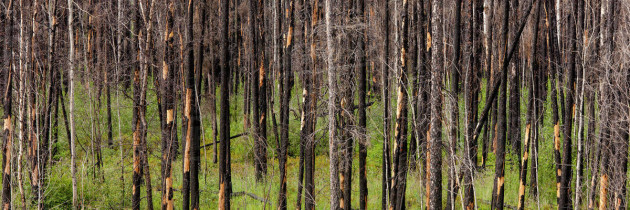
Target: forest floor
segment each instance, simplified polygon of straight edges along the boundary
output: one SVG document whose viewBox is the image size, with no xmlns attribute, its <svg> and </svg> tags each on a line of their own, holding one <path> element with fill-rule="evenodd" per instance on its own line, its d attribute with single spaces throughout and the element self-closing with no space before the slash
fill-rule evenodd
<svg viewBox="0 0 630 210">
<path fill-rule="evenodd" d="M 131 204 L 132 151 L 131 146 L 131 119 L 132 113 L 131 88 L 124 94 L 116 95 L 116 88 L 112 87 L 113 146 L 107 146 L 105 95 L 100 95 L 103 99 L 99 108 L 92 85 L 80 82 L 77 86 L 76 104 L 77 146 L 78 185 L 80 200 L 86 208 L 110 209 L 129 208 Z M 253 140 L 245 135 L 231 140 L 233 193 L 237 194 L 232 198 L 232 208 L 237 209 L 271 209 L 276 205 L 279 188 L 279 173 L 276 155 L 276 142 L 271 121 L 268 121 L 268 173 L 264 181 L 256 182 L 253 164 Z M 539 143 L 538 178 L 539 200 L 530 194 L 529 181 L 533 178 L 528 175 L 526 209 L 552 209 L 556 205 L 555 168 L 553 161 L 553 128 L 550 121 L 551 109 L 546 109 L 543 130 Z M 381 99 L 371 97 L 368 101 L 377 101 L 367 109 L 369 142 L 367 163 L 368 195 L 368 209 L 377 209 L 381 207 L 382 117 L 383 112 Z M 45 205 L 54 209 L 67 209 L 71 207 L 72 195 L 69 148 L 62 116 L 60 111 L 58 161 L 49 169 Z M 153 206 L 159 208 L 161 199 L 160 174 L 160 129 L 154 88 L 150 85 L 147 100 L 149 166 L 153 190 Z M 299 108 L 302 101 L 300 88 L 298 84 L 292 91 L 290 122 L 290 144 L 288 168 L 288 208 L 295 208 L 297 195 L 299 163 Z M 320 116 L 317 123 L 317 137 L 315 183 L 316 209 L 329 209 L 329 170 L 327 150 L 326 119 Z M 218 200 L 218 164 L 213 163 L 213 146 L 202 148 L 200 175 L 200 209 L 216 209 Z M 489 209 L 494 177 L 494 154 L 489 152 L 486 168 L 479 170 L 474 177 L 476 201 L 479 209 Z M 508 152 L 506 165 L 505 202 L 508 206 L 516 206 L 518 202 L 519 169 L 517 156 Z M 421 176 L 418 171 L 410 171 L 407 176 L 406 205 L 411 209 L 418 209 L 426 204 Z M 231 135 L 243 133 L 243 95 L 241 90 L 231 98 Z M 213 142 L 207 95 L 202 95 L 201 107 L 202 121 L 202 145 Z M 182 156 L 173 163 L 173 169 L 176 206 L 181 206 Z M 358 152 L 355 151 L 353 164 L 352 205 L 355 209 L 359 206 L 358 173 Z M 94 150 L 96 137 L 100 137 L 104 163 L 102 169 L 98 170 L 93 166 L 95 161 Z M 446 202 L 448 166 L 448 157 L 443 154 L 443 202 Z M 27 200 L 31 196 L 26 164 L 23 179 Z M 527 91 L 523 91 L 521 99 L 521 113 L 526 113 Z M 13 187 L 13 205 L 21 205 L 18 188 Z M 146 207 L 146 193 L 144 185 L 141 190 L 142 208 Z M 457 209 L 461 208 L 461 191 L 456 200 Z M 461 134 L 459 144 L 461 153 L 463 146 L 463 136 Z M 479 148 L 479 164 L 481 160 L 481 137 Z M 91 114 L 96 107 L 100 114 Z M 522 126 L 526 117 L 522 114 Z M 485 102 L 481 99 L 480 110 Z M 121 140 L 123 152 L 119 151 Z M 101 123 L 93 125 L 94 120 Z"/>
</svg>

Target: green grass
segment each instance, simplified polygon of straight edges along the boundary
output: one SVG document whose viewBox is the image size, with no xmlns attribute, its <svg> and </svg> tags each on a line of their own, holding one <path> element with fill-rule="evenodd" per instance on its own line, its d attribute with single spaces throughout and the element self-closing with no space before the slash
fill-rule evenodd
<svg viewBox="0 0 630 210">
<path fill-rule="evenodd" d="M 103 94 L 99 118 L 104 164 L 102 171 L 105 179 L 94 178 L 91 121 L 90 102 L 91 95 L 83 84 L 79 83 L 76 87 L 76 113 L 78 182 L 80 200 L 86 208 L 111 209 L 119 209 L 124 201 L 124 208 L 131 208 L 131 125 L 132 103 L 131 99 L 120 94 L 120 107 L 116 105 L 115 87 L 112 91 L 114 146 L 106 147 L 106 125 L 105 98 Z M 233 192 L 245 191 L 267 199 L 267 209 L 275 206 L 279 189 L 279 175 L 278 162 L 275 158 L 276 139 L 273 135 L 272 122 L 268 121 L 268 174 L 263 182 L 256 182 L 253 164 L 253 140 L 247 137 L 239 137 L 231 141 Z M 382 105 L 380 99 L 370 97 L 369 101 L 377 101 L 368 110 L 368 147 L 367 170 L 369 195 L 368 200 L 368 208 L 373 209 L 380 208 L 381 196 L 382 113 Z M 59 161 L 50 168 L 45 192 L 46 198 L 45 203 L 48 208 L 70 209 L 72 196 L 69 147 L 62 119 L 59 129 L 58 155 Z M 549 209 L 555 207 L 555 180 L 553 158 L 551 116 L 550 109 L 546 109 L 545 120 L 539 146 L 539 176 L 540 208 Z M 150 170 L 153 186 L 153 205 L 159 208 L 161 199 L 160 184 L 160 134 L 155 92 L 150 84 L 147 100 L 148 143 Z M 327 123 L 325 118 L 319 118 L 317 124 L 319 142 L 316 150 L 315 193 L 317 209 L 329 209 L 329 170 L 327 150 Z M 213 147 L 205 147 L 200 155 L 202 159 L 200 177 L 201 209 L 216 209 L 218 196 L 218 165 L 212 162 Z M 296 200 L 299 155 L 299 117 L 290 112 L 290 143 L 288 169 L 288 200 L 289 208 L 294 208 Z M 479 209 L 489 209 L 493 184 L 495 156 L 490 152 L 487 167 L 475 174 L 475 195 Z M 410 171 L 407 177 L 406 205 L 412 209 L 417 209 L 426 204 L 421 176 L 418 171 Z M 517 206 L 518 176 L 518 163 L 515 154 L 508 154 L 506 166 L 505 204 Z M 231 135 L 243 133 L 242 90 L 230 100 L 231 104 Z M 202 97 L 203 134 L 202 145 L 212 141 L 212 134 L 207 97 Z M 232 206 L 236 209 L 263 209 L 263 202 L 244 196 L 232 197 Z M 174 162 L 175 199 L 176 206 L 181 206 L 181 157 Z M 353 195 L 352 206 L 358 207 L 358 161 L 353 161 Z M 290 107 L 298 113 L 301 102 L 301 89 L 297 84 L 293 92 Z M 448 172 L 448 162 L 444 154 L 443 163 L 443 202 L 446 202 L 446 179 Z M 32 207 L 29 180 L 26 167 L 24 174 L 24 182 L 26 198 L 29 207 Z M 537 209 L 537 200 L 527 192 L 526 209 Z M 121 167 L 119 145 L 121 139 L 124 150 L 124 183 L 121 178 Z M 527 91 L 523 91 L 521 110 L 522 116 L 526 114 Z M 13 187 L 13 205 L 20 206 L 19 191 Z M 144 186 L 142 192 L 142 207 L 146 206 L 146 197 Z M 120 135 L 118 131 L 117 111 L 121 118 Z M 455 204 L 460 208 L 461 202 L 459 195 Z M 459 142 L 460 152 L 463 147 L 463 136 Z M 481 99 L 480 110 L 485 103 L 485 98 Z M 463 110 L 463 99 L 460 103 L 460 110 Z M 280 109 L 276 100 L 276 112 Z M 359 152 L 354 152 L 356 159 Z"/>
</svg>

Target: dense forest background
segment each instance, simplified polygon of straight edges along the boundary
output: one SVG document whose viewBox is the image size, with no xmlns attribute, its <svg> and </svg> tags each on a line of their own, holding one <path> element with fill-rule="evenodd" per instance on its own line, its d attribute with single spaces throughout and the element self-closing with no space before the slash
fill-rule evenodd
<svg viewBox="0 0 630 210">
<path fill-rule="evenodd" d="M 354 0 L 346 1 L 324 0 L 104 0 L 2 0 L 0 4 L 0 96 L 3 116 L 2 149 L 2 209 L 269 209 L 406 209 L 627 209 L 628 145 L 630 138 L 630 0 Z"/>
</svg>

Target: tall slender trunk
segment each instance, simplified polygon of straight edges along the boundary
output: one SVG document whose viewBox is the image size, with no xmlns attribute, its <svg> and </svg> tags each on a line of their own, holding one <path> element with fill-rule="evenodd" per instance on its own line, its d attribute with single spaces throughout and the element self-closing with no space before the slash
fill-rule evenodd
<svg viewBox="0 0 630 210">
<path fill-rule="evenodd" d="M 30 65 L 30 71 L 27 78 L 30 84 L 27 90 L 29 117 L 28 123 L 29 137 L 29 149 L 27 155 L 30 164 L 31 192 L 33 195 L 33 200 L 37 205 L 39 210 L 41 203 L 40 195 L 42 194 L 41 189 L 41 174 L 42 170 L 40 158 L 40 151 L 41 153 L 40 142 L 43 140 L 39 134 L 41 128 L 39 111 L 40 107 L 38 106 L 39 94 L 35 93 L 39 90 L 39 81 L 36 81 L 36 72 L 40 65 L 35 60 L 38 55 L 36 55 L 35 47 L 37 39 L 38 29 L 38 24 L 36 24 L 36 19 L 38 15 L 38 1 L 36 0 L 32 2 L 32 13 L 31 17 L 32 19 L 30 35 L 31 35 L 30 51 L 29 55 Z M 22 4 L 21 11 L 25 8 Z"/>
<path fill-rule="evenodd" d="M 450 69 L 450 86 L 447 103 L 448 122 L 449 156 L 449 166 L 448 185 L 446 209 L 453 209 L 459 187 L 457 177 L 455 157 L 457 152 L 457 142 L 459 131 L 458 127 L 459 125 L 459 108 L 458 104 L 459 96 L 459 77 L 461 66 L 460 56 L 461 46 L 461 14 L 462 0 L 455 0 L 455 19 L 453 35 L 454 39 L 453 48 L 453 68 Z"/>
<path fill-rule="evenodd" d="M 76 170 L 76 164 L 75 137 L 76 135 L 74 123 L 74 51 L 73 18 L 73 0 L 68 0 L 68 25 L 69 49 L 68 63 L 69 67 L 68 73 L 69 89 L 69 113 L 70 129 L 71 133 L 70 138 L 71 160 L 72 187 L 73 191 L 73 197 L 72 201 L 74 210 L 79 208 L 78 197 L 77 185 Z"/>
<path fill-rule="evenodd" d="M 293 75 L 292 70 L 292 53 L 293 45 L 292 40 L 293 36 L 294 16 L 293 18 L 294 7 L 293 0 L 285 1 L 285 22 L 286 26 L 285 28 L 286 32 L 283 47 L 283 67 L 281 72 L 280 87 L 281 92 L 280 101 L 280 129 L 279 156 L 280 182 L 280 190 L 278 200 L 278 209 L 287 209 L 287 168 L 289 141 L 289 106 L 292 84 L 292 79 Z"/>
<path fill-rule="evenodd" d="M 508 87 L 509 95 L 507 100 L 509 110 L 507 112 L 508 121 L 507 124 L 507 139 L 511 145 L 511 151 L 520 164 L 521 160 L 521 129 L 521 95 L 520 93 L 522 76 L 522 65 L 519 46 L 515 51 L 514 57 L 510 64 L 511 64 L 510 70 L 508 73 L 509 86 Z M 514 37 L 518 26 L 517 22 L 520 16 L 522 15 L 519 9 L 519 1 L 513 0 L 511 7 L 515 9 L 511 14 L 510 18 L 512 22 L 510 25 L 511 30 L 510 37 Z M 520 171 L 521 164 L 518 165 Z"/>
<path fill-rule="evenodd" d="M 385 30 L 384 57 L 384 62 L 382 72 L 382 89 L 383 109 L 383 121 L 384 133 L 383 137 L 382 170 L 382 198 L 381 209 L 386 209 L 387 208 L 390 185 L 389 186 L 391 164 L 389 154 L 390 156 L 390 151 L 389 147 L 390 143 L 390 109 L 389 82 L 389 69 L 390 57 L 389 52 L 390 44 L 389 46 L 390 38 L 390 15 L 389 0 L 384 1 L 385 11 L 384 32 Z"/>
<path fill-rule="evenodd" d="M 326 42 L 327 49 L 326 50 L 326 55 L 328 87 L 328 119 L 329 155 L 329 164 L 330 168 L 329 173 L 330 177 L 330 206 L 331 210 L 335 210 L 339 208 L 339 203 L 338 186 L 339 186 L 337 161 L 337 153 L 336 120 L 335 116 L 336 110 L 335 104 L 336 98 L 336 72 L 333 61 L 334 49 L 332 37 L 331 8 L 331 0 L 325 0 L 325 20 Z"/>
<path fill-rule="evenodd" d="M 220 143 L 219 166 L 220 185 L 219 194 L 219 200 L 218 209 L 223 210 L 230 209 L 230 198 L 232 189 L 230 169 L 231 165 L 230 156 L 230 134 L 229 91 L 228 87 L 230 78 L 230 71 L 228 47 L 229 45 L 228 39 L 229 3 L 228 1 L 221 1 L 220 10 L 220 25 L 221 31 L 219 43 L 221 47 L 220 57 L 221 67 L 221 88 L 220 133 Z"/>
<path fill-rule="evenodd" d="M 312 3 L 305 1 L 304 3 L 306 7 L 304 10 L 305 14 L 311 12 L 310 21 L 305 21 L 305 31 L 309 30 L 310 33 L 305 33 L 305 44 L 310 41 L 310 52 L 307 58 L 307 65 L 304 70 L 311 70 L 310 78 L 309 80 L 310 86 L 307 91 L 308 104 L 308 111 L 306 117 L 306 123 L 308 134 L 305 144 L 305 175 L 304 179 L 305 191 L 305 209 L 310 210 L 315 209 L 315 184 L 314 180 L 315 164 L 315 148 L 316 144 L 315 137 L 315 133 L 317 117 L 317 101 L 319 96 L 318 79 L 318 68 L 316 54 L 316 46 L 315 41 L 316 33 L 315 28 L 318 22 L 319 10 L 318 0 L 314 0 Z M 305 15 L 305 18 L 310 16 Z"/>
<path fill-rule="evenodd" d="M 442 105 L 441 92 L 444 67 L 443 46 L 444 48 L 443 39 L 444 36 L 443 31 L 443 2 L 439 1 L 432 1 L 431 12 L 431 58 L 432 62 L 431 71 L 431 115 L 430 136 L 427 141 L 427 167 L 429 168 L 427 171 L 427 209 L 442 209 L 442 157 L 441 153 L 442 135 Z"/>
<path fill-rule="evenodd" d="M 485 47 L 484 63 L 486 71 L 486 87 L 488 87 L 493 84 L 496 79 L 494 75 L 493 64 L 492 60 L 493 56 L 492 54 L 493 52 L 492 44 L 494 28 L 491 25 L 494 19 L 494 4 L 495 0 L 489 0 L 489 5 L 487 5 L 486 15 L 486 20 L 484 21 L 484 25 L 488 30 L 486 34 L 484 43 Z M 488 120 L 488 122 L 484 123 L 485 131 L 483 141 L 482 152 L 481 167 L 485 168 L 487 161 L 487 156 L 490 145 L 490 141 L 491 135 L 495 129 L 494 122 L 496 120 Z M 494 106 L 494 102 L 490 102 L 486 101 L 487 107 L 489 103 L 491 108 Z M 490 89 L 486 88 L 486 95 L 490 94 Z M 492 135 L 494 138 L 495 134 Z"/>
<path fill-rule="evenodd" d="M 340 208 L 347 210 L 351 209 L 352 199 L 351 200 L 352 192 L 352 167 L 354 147 L 354 140 L 350 132 L 354 132 L 355 121 L 353 113 L 354 103 L 353 85 L 355 85 L 355 74 L 354 69 L 347 67 L 343 67 L 338 70 L 340 78 L 343 78 L 349 82 L 339 83 L 339 101 L 334 101 L 339 104 L 339 109 L 337 113 L 339 117 L 339 122 L 337 125 L 340 132 L 339 154 L 340 161 L 338 164 L 340 167 L 339 177 L 340 183 L 340 192 L 342 196 L 340 198 Z M 353 11 L 353 2 L 342 2 L 340 8 L 347 16 L 339 21 L 342 24 L 351 24 L 351 21 L 354 20 L 356 15 Z M 352 56 L 357 52 L 349 49 L 349 42 L 344 43 L 340 43 L 344 50 L 339 52 L 344 52 L 341 58 L 350 66 L 356 66 L 356 57 Z M 356 35 L 350 32 L 347 37 L 354 40 Z"/>
<path fill-rule="evenodd" d="M 262 129 L 260 126 L 261 122 L 260 118 L 264 116 L 264 113 L 261 113 L 260 102 L 265 102 L 260 100 L 260 93 L 262 90 L 258 87 L 264 83 L 259 82 L 261 73 L 264 74 L 264 68 L 262 55 L 259 61 L 259 50 L 263 51 L 259 47 L 259 42 L 263 42 L 259 38 L 260 31 L 257 30 L 259 26 L 258 18 L 260 18 L 259 9 L 258 1 L 254 0 L 248 0 L 249 10 L 249 20 L 247 21 L 249 25 L 249 41 L 248 45 L 250 46 L 249 55 L 249 66 L 251 74 L 251 91 L 252 103 L 251 103 L 253 115 L 252 134 L 254 141 L 254 162 L 256 173 L 256 177 L 257 181 L 262 181 L 264 175 L 266 175 L 267 168 L 266 163 L 266 146 L 265 137 L 261 133 Z"/>
<path fill-rule="evenodd" d="M 472 136 L 474 132 L 474 126 L 477 120 L 478 104 L 478 98 L 480 87 L 478 75 L 480 74 L 481 70 L 482 48 L 482 38 L 481 38 L 483 19 L 482 20 L 483 5 L 481 0 L 477 0 L 470 3 L 470 11 L 473 18 L 470 24 L 470 38 L 472 46 L 472 54 L 470 57 L 470 68 L 466 74 L 465 88 L 466 124 L 466 133 L 465 137 L 466 141 L 466 155 L 464 167 L 462 167 L 463 172 L 464 196 L 464 204 L 467 210 L 475 209 L 474 187 L 473 180 L 474 173 L 477 169 L 477 141 L 472 141 Z"/>
<path fill-rule="evenodd" d="M 2 98 L 4 112 L 3 121 L 3 137 L 2 147 L 3 149 L 2 154 L 3 158 L 2 167 L 2 208 L 7 210 L 11 208 L 11 163 L 12 157 L 11 157 L 13 146 L 12 108 L 12 82 L 13 64 L 11 56 L 12 46 L 12 27 L 13 23 L 12 8 L 12 1 L 9 1 L 6 6 L 5 21 L 5 35 L 3 56 L 4 66 L 3 64 L 5 78 L 1 78 L 4 84 L 2 92 L 3 100 Z"/>
<path fill-rule="evenodd" d="M 397 79 L 398 83 L 397 92 L 397 101 L 395 133 L 394 152 L 393 156 L 392 185 L 390 188 L 390 204 L 389 209 L 403 209 L 405 205 L 406 177 L 407 173 L 407 119 L 408 113 L 407 104 L 408 96 L 407 92 L 408 82 L 407 76 L 408 70 L 408 61 L 406 51 L 408 49 L 408 34 L 409 20 L 407 12 L 408 10 L 408 5 L 407 1 L 403 1 L 401 16 L 401 37 L 400 60 L 395 62 L 400 62 L 399 69 L 397 69 Z"/>
<path fill-rule="evenodd" d="M 297 22 L 296 28 L 302 32 L 295 35 L 299 43 L 303 44 L 298 46 L 298 51 L 296 54 L 303 58 L 302 63 L 302 70 L 300 74 L 302 85 L 302 100 L 300 128 L 300 135 L 299 146 L 300 150 L 299 155 L 299 167 L 296 209 L 302 209 L 302 194 L 304 186 L 305 160 L 306 161 L 305 153 L 307 141 L 311 131 L 309 130 L 310 126 L 310 120 L 308 116 L 310 101 L 309 95 L 311 90 L 311 79 L 308 72 L 309 66 L 308 54 L 306 49 L 307 43 L 307 24 L 308 10 L 307 12 L 309 2 L 302 0 L 299 3 L 298 11 L 303 11 L 301 12 L 296 12 L 296 16 L 300 15 L 300 18 L 296 18 Z"/>
<path fill-rule="evenodd" d="M 569 15 L 568 21 L 569 27 L 570 50 L 568 58 L 569 65 L 568 72 L 563 76 L 566 78 L 564 95 L 565 103 L 564 109 L 563 130 L 564 141 L 562 159 L 562 171 L 560 191 L 560 201 L 558 204 L 559 208 L 568 209 L 572 209 L 571 194 L 572 164 L 572 130 L 573 116 L 575 108 L 575 103 L 573 98 L 575 86 L 575 79 L 576 59 L 577 55 L 576 51 L 577 45 L 575 23 L 576 19 L 574 15 Z"/>
<path fill-rule="evenodd" d="M 552 81 L 551 82 L 551 106 L 553 115 L 552 119 L 554 126 L 554 157 L 556 168 L 556 185 L 557 191 L 556 195 L 558 204 L 560 201 L 561 161 L 560 154 L 560 131 L 558 107 L 557 99 L 558 91 L 556 86 L 557 82 L 557 75 L 559 71 L 558 63 L 560 60 L 560 56 L 558 46 L 556 30 L 555 0 L 548 0 L 545 2 L 547 29 L 548 33 L 547 38 L 547 43 L 549 46 L 550 55 L 549 64 L 548 64 L 551 70 Z"/>
<path fill-rule="evenodd" d="M 504 205 L 504 195 L 505 153 L 507 120 L 506 110 L 507 94 L 507 69 L 504 65 L 500 73 L 502 84 L 499 91 L 501 95 L 497 104 L 498 106 L 497 124 L 498 128 L 497 135 L 495 170 L 494 187 L 492 196 L 493 198 L 493 208 L 499 209 L 503 209 Z M 502 42 L 502 55 L 505 59 L 507 57 L 509 28 L 508 27 L 509 19 L 510 15 L 509 10 L 509 0 L 505 0 L 503 3 L 503 11 Z"/>
<path fill-rule="evenodd" d="M 363 30 L 363 36 L 359 37 L 358 45 L 359 67 L 359 100 L 358 104 L 359 138 L 359 173 L 360 209 L 367 209 L 367 195 L 368 197 L 366 159 L 367 161 L 367 135 L 366 137 L 367 129 L 366 103 L 367 77 L 367 54 L 365 51 L 365 45 L 367 37 L 366 32 L 367 26 Z M 357 12 L 363 22 L 366 26 L 368 21 L 365 11 L 365 2 L 361 1 L 357 6 L 358 10 Z"/>
<path fill-rule="evenodd" d="M 199 184 L 198 179 L 200 155 L 200 127 L 199 112 L 197 100 L 197 92 L 195 86 L 195 72 L 193 38 L 193 26 L 194 0 L 188 0 L 187 25 L 187 66 L 185 86 L 184 119 L 182 123 L 185 141 L 183 152 L 184 157 L 183 160 L 183 209 L 199 209 Z"/>
<path fill-rule="evenodd" d="M 164 43 L 164 54 L 162 64 L 161 79 L 160 83 L 162 106 L 163 111 L 166 115 L 165 123 L 162 128 L 162 170 L 161 174 L 162 178 L 162 209 L 173 209 L 174 207 L 173 179 L 172 170 L 172 163 L 175 153 L 174 148 L 175 138 L 177 138 L 174 122 L 175 96 L 175 72 L 176 66 L 173 62 L 175 55 L 173 32 L 174 2 L 169 0 L 168 5 L 168 11 L 166 15 Z"/>
<path fill-rule="evenodd" d="M 538 0 L 535 20 L 533 24 L 534 28 L 533 35 L 534 33 L 533 41 L 534 45 L 532 51 L 532 58 L 533 58 L 531 70 L 531 80 L 529 92 L 529 102 L 526 117 L 525 138 L 524 136 L 525 144 L 523 145 L 524 151 L 521 161 L 520 172 L 519 176 L 520 180 L 519 188 L 518 209 L 521 210 L 525 208 L 525 186 L 527 178 L 527 166 L 530 144 L 533 151 L 536 150 L 534 144 L 531 143 L 535 141 L 537 130 L 537 109 L 536 111 L 537 101 L 536 89 L 538 88 L 538 82 L 534 76 L 539 70 L 539 59 L 537 54 L 538 52 L 538 36 L 541 2 Z"/>
</svg>

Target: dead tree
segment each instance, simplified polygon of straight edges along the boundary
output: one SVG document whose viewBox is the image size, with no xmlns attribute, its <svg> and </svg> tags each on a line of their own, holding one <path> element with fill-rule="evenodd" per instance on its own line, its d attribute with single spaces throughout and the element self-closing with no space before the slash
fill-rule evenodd
<svg viewBox="0 0 630 210">
<path fill-rule="evenodd" d="M 73 0 L 67 0 L 68 12 L 68 25 L 69 49 L 68 64 L 69 68 L 68 72 L 69 90 L 69 118 L 71 135 L 70 136 L 71 160 L 72 187 L 73 189 L 73 208 L 79 208 L 78 199 L 77 183 L 76 174 L 76 160 L 75 141 L 76 133 L 74 123 L 74 58 L 74 51 L 73 18 Z"/>
<path fill-rule="evenodd" d="M 5 31 L 3 57 L 3 75 L 2 82 L 3 80 L 2 98 L 4 114 L 3 119 L 3 131 L 2 154 L 3 158 L 2 167 L 3 171 L 2 176 L 2 204 L 3 208 L 8 209 L 11 207 L 11 161 L 12 157 L 11 156 L 13 147 L 12 143 L 13 137 L 12 114 L 12 84 L 13 62 L 10 54 L 13 48 L 12 39 L 12 33 L 13 17 L 12 12 L 13 6 L 13 2 L 10 0 L 6 6 L 4 15 Z"/>
<path fill-rule="evenodd" d="M 229 53 L 228 48 L 229 44 L 228 39 L 229 5 L 229 1 L 221 1 L 220 8 L 220 25 L 221 31 L 219 37 L 220 50 L 221 74 L 221 81 L 220 124 L 220 141 L 219 168 L 220 184 L 218 209 L 223 210 L 230 209 L 230 200 L 232 188 L 231 179 L 230 138 L 229 97 L 229 88 L 228 88 L 230 77 Z"/>
<path fill-rule="evenodd" d="M 330 206 L 331 210 L 335 210 L 339 208 L 339 199 L 338 190 L 339 182 L 338 178 L 337 153 L 336 155 L 337 150 L 336 143 L 337 145 L 336 128 L 336 120 L 335 116 L 336 110 L 335 104 L 336 98 L 336 75 L 333 60 L 334 49 L 332 37 L 331 12 L 331 0 L 325 0 L 325 20 L 326 42 L 327 47 L 326 52 L 327 74 L 329 98 L 328 99 L 328 132 L 329 142 L 330 188 Z"/>
<path fill-rule="evenodd" d="M 172 162 L 173 162 L 175 153 L 174 148 L 175 138 L 177 138 L 176 132 L 176 128 L 174 127 L 175 91 L 174 87 L 175 83 L 175 72 L 176 66 L 173 62 L 175 56 L 173 22 L 174 12 L 174 2 L 171 1 L 167 2 L 168 9 L 166 14 L 164 44 L 164 53 L 160 78 L 160 94 L 161 94 L 160 98 L 162 105 L 161 107 L 166 116 L 165 122 L 162 127 L 162 143 L 161 147 L 162 151 L 162 202 L 161 200 L 162 209 L 174 209 L 173 191 Z"/>
<path fill-rule="evenodd" d="M 427 209 L 442 209 L 442 160 L 441 150 L 442 138 L 441 132 L 442 116 L 442 105 L 441 92 L 443 84 L 442 80 L 444 68 L 444 60 L 442 52 L 444 46 L 443 41 L 443 21 L 442 16 L 443 2 L 439 1 L 432 1 L 431 12 L 431 58 L 432 62 L 431 71 L 431 115 L 430 136 L 427 141 L 427 148 L 428 150 L 426 155 L 427 159 L 427 187 L 426 191 L 427 195 Z"/>
<path fill-rule="evenodd" d="M 365 48 L 365 44 L 367 41 L 366 28 L 363 28 L 364 35 L 359 37 L 358 45 L 357 48 L 359 60 L 358 71 L 359 69 L 359 87 L 358 85 L 359 93 L 358 111 L 359 135 L 359 173 L 360 209 L 367 209 L 367 196 L 368 196 L 366 163 L 367 155 L 367 144 L 368 138 L 366 133 L 367 131 L 366 102 L 367 64 Z M 358 10 L 357 13 L 361 18 L 362 22 L 367 25 L 367 16 L 365 12 L 365 1 L 360 1 L 357 6 Z"/>
</svg>

